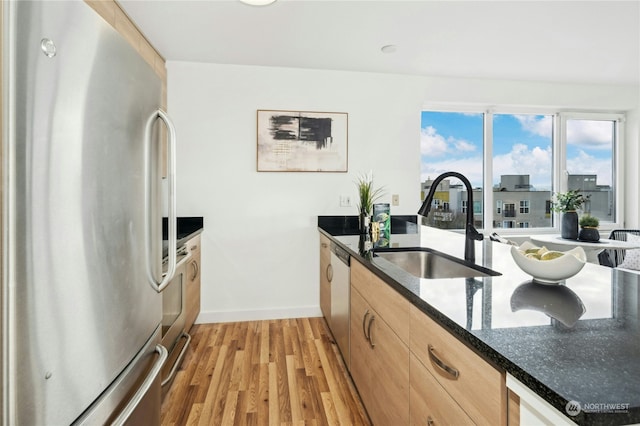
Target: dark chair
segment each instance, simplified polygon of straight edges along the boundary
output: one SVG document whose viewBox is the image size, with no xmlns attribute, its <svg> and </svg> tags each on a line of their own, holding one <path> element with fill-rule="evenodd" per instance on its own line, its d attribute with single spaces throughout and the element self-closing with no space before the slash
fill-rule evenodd
<svg viewBox="0 0 640 426">
<path fill-rule="evenodd" d="M 606 266 L 615 267 L 619 265 L 623 262 L 625 254 L 626 249 L 613 249 L 609 250 L 603 250 L 598 256 L 600 264 Z M 617 229 L 610 232 L 609 239 L 621 241 L 626 241 L 628 233 L 633 235 L 640 236 L 640 230 L 634 229 Z"/>
</svg>

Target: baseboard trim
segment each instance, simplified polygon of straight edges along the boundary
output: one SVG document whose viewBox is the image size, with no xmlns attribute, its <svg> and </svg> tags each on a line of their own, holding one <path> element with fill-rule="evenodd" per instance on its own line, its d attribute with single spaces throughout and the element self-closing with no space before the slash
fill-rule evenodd
<svg viewBox="0 0 640 426">
<path fill-rule="evenodd" d="M 204 323 L 212 323 L 235 322 L 263 320 L 299 318 L 308 317 L 321 317 L 322 313 L 319 306 L 309 306 L 305 307 L 301 307 L 281 309 L 250 310 L 244 311 L 201 311 L 196 319 L 195 323 L 199 324 Z"/>
</svg>

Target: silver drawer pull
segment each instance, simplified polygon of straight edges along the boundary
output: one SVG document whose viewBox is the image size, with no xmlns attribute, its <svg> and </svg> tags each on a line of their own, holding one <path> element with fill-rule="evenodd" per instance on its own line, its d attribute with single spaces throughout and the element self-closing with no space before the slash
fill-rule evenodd
<svg viewBox="0 0 640 426">
<path fill-rule="evenodd" d="M 367 318 L 370 314 L 368 309 L 367 308 L 363 317 L 362 327 L 365 338 L 369 341 L 369 336 L 367 335 L 366 326 L 366 322 Z"/>
<path fill-rule="evenodd" d="M 369 343 L 371 348 L 373 348 L 375 347 L 375 343 L 373 341 L 371 333 L 371 326 L 374 320 L 375 320 L 375 316 L 373 314 L 370 319 L 368 324 L 367 331 Z"/>
<path fill-rule="evenodd" d="M 187 333 L 183 331 L 179 337 L 180 338 L 185 338 L 186 341 L 180 353 L 174 363 L 170 372 L 166 378 L 161 382 L 161 386 L 163 387 L 172 380 L 178 368 L 179 367 L 191 341 L 191 336 Z"/>
<path fill-rule="evenodd" d="M 454 380 L 457 380 L 459 376 L 459 371 L 454 368 L 449 366 L 437 357 L 434 347 L 430 343 L 428 346 L 429 356 L 432 362 Z"/>
</svg>

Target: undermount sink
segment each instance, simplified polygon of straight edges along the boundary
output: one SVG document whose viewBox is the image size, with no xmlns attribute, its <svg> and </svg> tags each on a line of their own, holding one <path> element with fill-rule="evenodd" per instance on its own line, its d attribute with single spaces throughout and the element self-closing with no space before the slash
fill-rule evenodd
<svg viewBox="0 0 640 426">
<path fill-rule="evenodd" d="M 431 279 L 452 278 L 466 278 L 496 276 L 503 275 L 500 273 L 471 263 L 466 261 L 431 249 L 420 247 L 413 248 L 389 249 L 374 249 L 374 258 L 378 257 L 391 263 L 412 275 L 421 278 Z"/>
</svg>

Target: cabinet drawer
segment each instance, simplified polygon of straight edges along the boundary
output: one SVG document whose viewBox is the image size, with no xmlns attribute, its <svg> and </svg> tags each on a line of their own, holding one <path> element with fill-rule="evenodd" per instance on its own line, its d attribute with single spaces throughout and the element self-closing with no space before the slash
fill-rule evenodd
<svg viewBox="0 0 640 426">
<path fill-rule="evenodd" d="M 187 247 L 191 253 L 192 257 L 187 265 L 186 272 L 186 309 L 185 330 L 188 332 L 200 312 L 201 298 L 201 258 L 200 237 L 199 235 L 187 241 Z"/>
<path fill-rule="evenodd" d="M 352 287 L 351 296 L 351 317 L 350 321 L 351 343 L 351 375 L 373 424 L 378 425 L 407 425 L 409 421 L 409 349 L 390 328 L 383 317 L 370 306 L 359 292 Z"/>
<path fill-rule="evenodd" d="M 474 424 L 471 419 L 462 409 L 446 392 L 430 373 L 412 353 L 410 356 L 410 425 L 426 425 L 440 426 L 445 425 L 469 425 Z"/>
<path fill-rule="evenodd" d="M 331 329 L 331 283 L 330 279 L 332 276 L 331 255 L 330 248 L 330 242 L 328 238 L 322 234 L 320 234 L 320 268 L 319 272 L 320 276 L 320 308 L 324 316 Z"/>
<path fill-rule="evenodd" d="M 506 390 L 505 379 L 502 374 L 425 314 L 416 308 L 411 306 L 411 328 L 410 349 L 433 376 L 470 417 L 475 423 L 497 425 L 506 424 Z"/>
<path fill-rule="evenodd" d="M 201 237 L 202 236 L 198 235 L 189 240 L 186 244 L 188 249 L 192 254 L 194 257 L 198 256 L 199 258 L 200 254 L 200 245 Z"/>
<path fill-rule="evenodd" d="M 404 343 L 408 345 L 409 341 L 409 309 L 410 303 L 402 296 L 387 284 L 367 269 L 361 264 L 352 258 L 351 267 L 351 283 L 365 298 L 371 306 L 385 321 Z"/>
<path fill-rule="evenodd" d="M 328 263 L 330 260 L 330 241 L 327 237 L 322 234 L 320 234 L 320 255 L 322 260 L 326 260 Z"/>
</svg>

